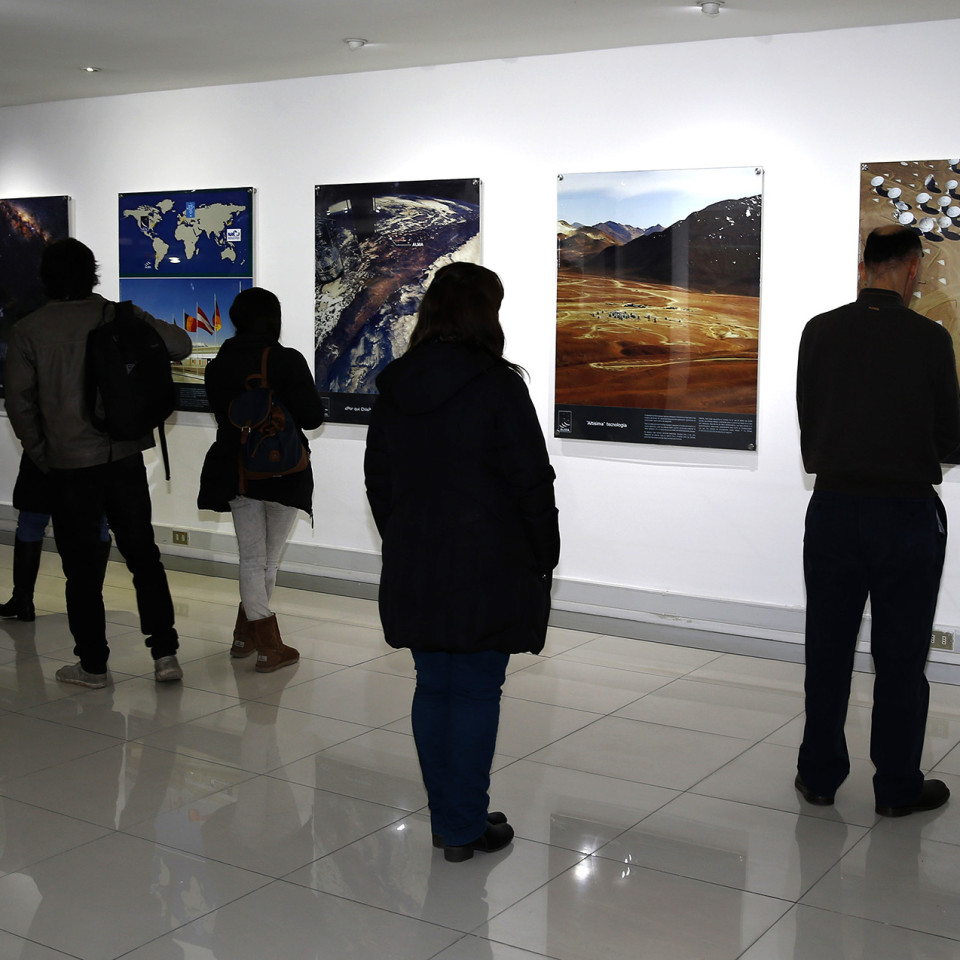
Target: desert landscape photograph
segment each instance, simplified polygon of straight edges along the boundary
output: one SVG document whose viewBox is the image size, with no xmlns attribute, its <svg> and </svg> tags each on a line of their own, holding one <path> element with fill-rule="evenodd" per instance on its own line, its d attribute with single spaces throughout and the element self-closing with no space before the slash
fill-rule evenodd
<svg viewBox="0 0 960 960">
<path fill-rule="evenodd" d="M 752 167 L 714 170 L 564 175 L 558 193 L 558 232 L 556 405 L 565 407 L 618 408 L 756 415 L 760 277 L 761 171 Z"/>
</svg>

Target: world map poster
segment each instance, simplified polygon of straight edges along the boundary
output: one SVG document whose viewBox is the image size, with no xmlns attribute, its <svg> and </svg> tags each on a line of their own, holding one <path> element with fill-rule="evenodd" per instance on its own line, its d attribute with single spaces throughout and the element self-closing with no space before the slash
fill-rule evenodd
<svg viewBox="0 0 960 960">
<path fill-rule="evenodd" d="M 406 352 L 420 302 L 437 268 L 454 261 L 480 262 L 480 182 L 477 178 L 316 186 L 315 193 L 315 374 L 317 387 L 323 395 L 330 422 L 367 423 L 375 401 L 377 376 L 390 361 Z"/>
<path fill-rule="evenodd" d="M 554 433 L 561 438 L 749 450 L 756 450 L 757 375 L 758 366 L 762 168 L 738 168 L 640 172 L 567 174 L 559 177 L 557 239 L 557 335 Z"/>
<path fill-rule="evenodd" d="M 69 198 L 65 196 L 0 199 L 0 397 L 4 396 L 5 362 L 10 329 L 16 321 L 41 306 L 45 299 L 39 277 L 39 266 L 44 248 L 51 242 L 69 236 Z"/>
<path fill-rule="evenodd" d="M 210 410 L 203 381 L 206 364 L 216 355 L 222 342 L 235 334 L 227 312 L 238 292 L 253 286 L 253 187 L 120 194 L 119 199 L 119 253 L 121 298 L 130 300 L 157 318 L 187 329 L 193 343 L 192 356 L 173 366 L 179 410 Z"/>
</svg>

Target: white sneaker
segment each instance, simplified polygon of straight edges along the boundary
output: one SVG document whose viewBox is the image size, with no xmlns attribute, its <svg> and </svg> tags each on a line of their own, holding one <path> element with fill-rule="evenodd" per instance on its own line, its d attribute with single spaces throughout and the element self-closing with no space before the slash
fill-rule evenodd
<svg viewBox="0 0 960 960">
<path fill-rule="evenodd" d="M 157 682 L 166 682 L 183 680 L 183 672 L 175 655 L 158 658 L 154 663 L 155 671 L 155 678 Z"/>
<path fill-rule="evenodd" d="M 98 674 L 90 673 L 83 669 L 78 661 L 77 663 L 59 668 L 55 675 L 58 681 L 96 689 L 106 687 L 112 682 L 109 673 Z"/>
</svg>

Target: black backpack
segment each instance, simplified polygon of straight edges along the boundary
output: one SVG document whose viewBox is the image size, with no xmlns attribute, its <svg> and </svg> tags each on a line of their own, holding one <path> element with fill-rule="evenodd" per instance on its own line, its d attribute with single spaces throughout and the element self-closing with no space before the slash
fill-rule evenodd
<svg viewBox="0 0 960 960">
<path fill-rule="evenodd" d="M 86 392 L 87 406 L 94 426 L 114 440 L 123 441 L 136 440 L 158 428 L 166 479 L 170 479 L 169 460 L 163 425 L 176 406 L 177 397 L 167 348 L 160 334 L 146 321 L 134 315 L 132 301 L 124 301 L 114 305 L 114 318 L 98 325 L 88 335 L 86 353 Z"/>
<path fill-rule="evenodd" d="M 247 376 L 244 391 L 232 400 L 228 408 L 228 419 L 240 432 L 240 450 L 238 456 L 239 494 L 244 495 L 247 490 L 247 481 L 272 478 L 303 471 L 309 466 L 309 454 L 300 437 L 300 431 L 290 411 L 276 396 L 267 379 L 267 363 L 270 347 L 263 350 L 260 372 Z"/>
</svg>

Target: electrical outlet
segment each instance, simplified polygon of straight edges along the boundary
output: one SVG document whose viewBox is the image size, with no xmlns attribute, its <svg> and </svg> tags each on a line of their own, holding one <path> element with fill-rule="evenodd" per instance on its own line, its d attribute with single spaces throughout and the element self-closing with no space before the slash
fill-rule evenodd
<svg viewBox="0 0 960 960">
<path fill-rule="evenodd" d="M 177 530 L 172 530 L 172 544 L 189 545 L 189 534 L 187 531 Z"/>
<path fill-rule="evenodd" d="M 954 648 L 954 634 L 952 631 L 935 629 L 932 634 L 931 641 L 931 648 L 939 650 L 952 651 Z"/>
</svg>

